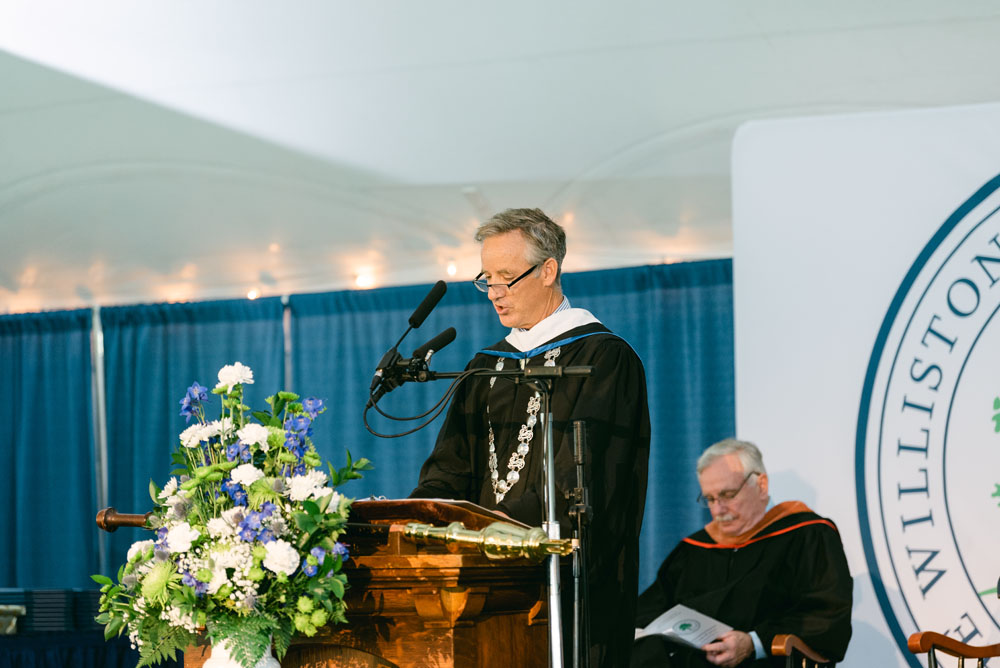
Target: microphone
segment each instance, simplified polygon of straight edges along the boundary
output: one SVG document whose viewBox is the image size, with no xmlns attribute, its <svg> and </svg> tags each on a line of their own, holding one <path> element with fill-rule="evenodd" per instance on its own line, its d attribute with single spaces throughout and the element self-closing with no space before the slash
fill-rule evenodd
<svg viewBox="0 0 1000 668">
<path fill-rule="evenodd" d="M 419 328 L 428 315 L 436 306 L 447 290 L 447 284 L 440 279 L 431 289 L 409 318 L 409 327 L 396 344 L 385 353 L 379 362 L 370 385 L 370 395 L 382 381 L 387 370 L 396 366 L 402 358 L 397 351 L 399 345 L 411 329 Z M 446 343 L 437 347 L 443 347 Z"/>
<path fill-rule="evenodd" d="M 419 328 L 427 316 L 436 306 L 446 292 L 447 285 L 443 280 L 439 280 L 431 289 L 424 299 L 413 312 L 408 321 L 411 328 Z"/>
<path fill-rule="evenodd" d="M 413 362 L 428 362 L 431 355 L 448 345 L 456 339 L 456 331 L 454 327 L 449 327 L 416 349 L 412 354 Z"/>
<path fill-rule="evenodd" d="M 376 372 L 377 378 L 383 380 L 378 386 L 373 382 L 368 403 L 369 407 L 376 403 L 386 394 L 406 382 L 424 382 L 430 379 L 427 365 L 432 355 L 456 339 L 456 331 L 454 327 L 449 327 L 416 349 L 410 359 L 403 359 L 394 351 L 395 356 L 383 367 Z M 383 357 L 383 363 L 387 358 Z"/>
</svg>

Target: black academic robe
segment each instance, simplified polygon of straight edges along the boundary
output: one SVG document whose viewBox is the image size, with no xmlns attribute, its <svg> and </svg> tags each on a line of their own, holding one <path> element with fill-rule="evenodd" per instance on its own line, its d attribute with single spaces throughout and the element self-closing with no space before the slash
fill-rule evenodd
<svg viewBox="0 0 1000 668">
<path fill-rule="evenodd" d="M 662 564 L 657 579 L 640 597 L 636 626 L 642 628 L 675 604 L 680 603 L 717 619 L 740 631 L 756 631 L 768 655 L 773 637 L 778 634 L 796 634 L 821 655 L 833 661 L 843 660 L 851 634 L 852 581 L 838 531 L 832 522 L 811 512 L 798 512 L 779 519 L 758 531 L 751 539 L 739 545 L 726 546 L 716 543 L 704 529 L 681 541 Z M 703 652 L 684 650 L 658 636 L 637 640 L 633 655 L 633 666 L 710 667 Z M 785 665 L 772 657 L 755 662 L 752 656 L 745 665 Z"/>
<path fill-rule="evenodd" d="M 569 493 L 578 485 L 572 453 L 572 422 L 580 419 L 586 421 L 586 467 L 592 512 L 587 550 L 591 628 L 591 666 L 627 666 L 634 632 L 632 623 L 638 592 L 639 538 L 645 499 L 650 431 L 644 371 L 640 360 L 628 344 L 599 323 L 577 326 L 546 343 L 562 342 L 556 365 L 595 367 L 590 378 L 556 378 L 551 399 L 557 508 L 563 537 L 570 537 L 573 526 L 567 514 Z M 500 479 L 506 477 L 510 456 L 518 445 L 518 434 L 527 417 L 527 403 L 535 390 L 499 377 L 491 390 L 488 377 L 475 377 L 465 382 L 455 395 L 433 451 L 422 468 L 413 497 L 465 499 L 501 512 L 535 527 L 543 522 L 542 421 L 538 420 L 520 478 L 500 503 L 496 500 L 488 465 L 487 404 L 494 433 Z M 495 368 L 499 352 L 524 357 L 504 340 L 477 354 L 466 368 Z M 572 636 L 572 609 L 563 605 L 564 634 L 568 641 Z M 538 349 L 526 359 L 529 366 L 544 366 L 544 353 Z M 505 369 L 517 368 L 519 360 L 505 357 Z M 572 593 L 572 583 L 563 580 L 563 594 Z"/>
</svg>

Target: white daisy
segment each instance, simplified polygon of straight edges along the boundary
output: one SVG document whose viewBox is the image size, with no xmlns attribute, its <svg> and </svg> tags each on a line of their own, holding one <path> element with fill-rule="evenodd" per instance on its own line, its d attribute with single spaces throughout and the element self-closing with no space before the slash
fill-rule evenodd
<svg viewBox="0 0 1000 668">
<path fill-rule="evenodd" d="M 243 385 L 254 383 L 252 370 L 238 361 L 233 364 L 224 366 L 218 373 L 218 382 L 216 389 L 226 387 L 227 393 L 232 392 L 233 387 L 238 384 Z"/>
<path fill-rule="evenodd" d="M 179 523 L 168 530 L 166 540 L 169 551 L 173 553 L 180 553 L 187 552 L 191 547 L 192 542 L 198 538 L 201 534 L 195 529 L 193 529 L 186 521 Z"/>
<path fill-rule="evenodd" d="M 304 475 L 297 475 L 286 479 L 286 482 L 289 494 L 289 498 L 294 501 L 302 501 L 309 498 L 318 498 L 326 494 L 329 490 L 325 486 L 328 479 L 326 474 L 318 470 L 314 470 Z"/>
<path fill-rule="evenodd" d="M 246 425 L 236 433 L 240 441 L 248 445 L 256 445 L 264 449 L 267 445 L 267 441 L 269 433 L 267 427 L 259 424 L 252 423 Z"/>
<path fill-rule="evenodd" d="M 265 546 L 267 554 L 263 562 L 264 567 L 276 573 L 284 573 L 289 576 L 295 573 L 299 565 L 300 560 L 300 556 L 296 549 L 290 544 L 282 539 L 269 542 Z"/>
<path fill-rule="evenodd" d="M 254 482 L 264 477 L 264 473 L 255 467 L 253 464 L 247 463 L 239 466 L 234 469 L 231 474 L 232 480 L 242 485 L 246 489 Z"/>
</svg>

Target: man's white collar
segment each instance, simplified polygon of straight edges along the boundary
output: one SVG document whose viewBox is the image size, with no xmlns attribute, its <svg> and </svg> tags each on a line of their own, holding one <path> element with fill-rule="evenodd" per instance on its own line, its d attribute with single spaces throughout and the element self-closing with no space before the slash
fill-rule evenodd
<svg viewBox="0 0 1000 668">
<path fill-rule="evenodd" d="M 584 309 L 570 307 L 568 298 L 564 297 L 563 301 L 555 312 L 542 320 L 530 329 L 512 329 L 505 340 L 519 351 L 524 352 L 536 348 L 561 334 L 579 326 L 595 323 L 600 324 L 599 320 L 588 311 Z"/>
</svg>

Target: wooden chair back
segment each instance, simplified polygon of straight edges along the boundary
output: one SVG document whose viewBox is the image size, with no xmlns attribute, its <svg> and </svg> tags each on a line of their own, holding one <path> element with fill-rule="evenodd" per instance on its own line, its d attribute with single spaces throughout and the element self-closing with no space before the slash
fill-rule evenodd
<svg viewBox="0 0 1000 668">
<path fill-rule="evenodd" d="M 958 658 L 958 668 L 964 668 L 964 659 L 977 659 L 977 668 L 983 668 L 985 659 L 1000 656 L 1000 644 L 977 646 L 967 644 L 945 635 L 934 632 L 926 631 L 913 634 L 908 639 L 908 649 L 914 654 L 928 653 L 928 668 L 938 668 L 936 652 L 940 651 L 951 656 Z"/>
<path fill-rule="evenodd" d="M 785 668 L 828 668 L 836 665 L 813 650 L 800 638 L 793 634 L 779 634 L 774 637 L 771 647 L 771 656 L 785 657 Z"/>
</svg>

